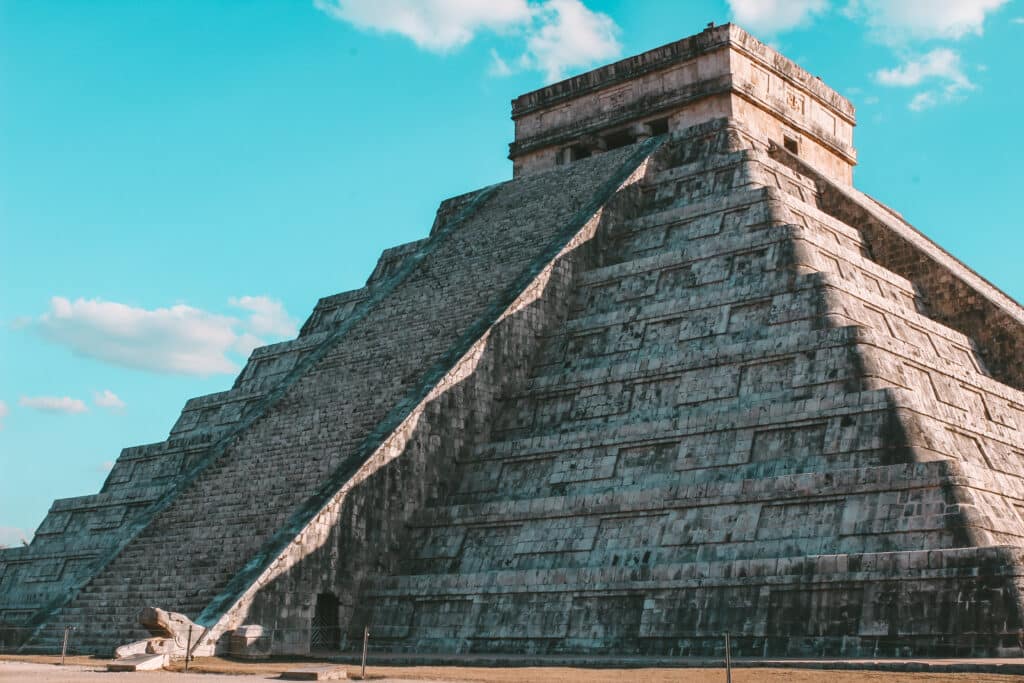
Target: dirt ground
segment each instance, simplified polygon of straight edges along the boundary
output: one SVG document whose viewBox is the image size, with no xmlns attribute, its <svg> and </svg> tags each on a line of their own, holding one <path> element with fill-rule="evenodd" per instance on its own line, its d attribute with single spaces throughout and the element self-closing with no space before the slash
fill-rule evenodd
<svg viewBox="0 0 1024 683">
<path fill-rule="evenodd" d="M 260 662 L 239 662 L 218 658 L 201 658 L 192 663 L 188 675 L 181 673 L 182 663 L 173 664 L 172 671 L 114 675 L 105 671 L 105 661 L 87 657 L 68 657 L 66 667 L 57 666 L 59 658 L 47 656 L 20 656 L 0 656 L 0 681 L 38 681 L 42 683 L 75 683 L 94 680 L 112 683 L 124 677 L 143 683 L 209 683 L 268 680 L 277 678 L 282 671 L 310 665 L 308 660 Z M 434 667 L 391 667 L 369 666 L 367 679 L 385 683 L 404 683 L 418 681 L 461 683 L 614 683 L 641 681 L 648 683 L 725 683 L 725 669 L 589 669 L 556 667 L 526 668 Z M 1024 676 L 984 674 L 901 673 L 877 671 L 845 671 L 767 668 L 738 668 L 733 671 L 733 683 L 853 683 L 857 682 L 898 683 L 997 683 L 1024 682 Z M 358 675 L 358 667 L 347 666 L 350 677 Z"/>
</svg>

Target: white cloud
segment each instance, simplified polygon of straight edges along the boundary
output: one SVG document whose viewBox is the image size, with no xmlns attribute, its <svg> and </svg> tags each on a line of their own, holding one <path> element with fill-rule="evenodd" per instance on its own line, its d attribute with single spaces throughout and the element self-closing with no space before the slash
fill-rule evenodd
<svg viewBox="0 0 1024 683">
<path fill-rule="evenodd" d="M 932 91 L 926 91 L 915 94 L 908 104 L 908 108 L 914 111 L 922 111 L 936 106 L 939 102 L 939 98 L 936 92 Z"/>
<path fill-rule="evenodd" d="M 616 38 L 619 28 L 608 15 L 590 11 L 578 0 L 551 0 L 540 7 L 537 14 L 538 28 L 527 37 L 527 49 L 521 62 L 544 72 L 548 81 L 555 81 L 563 78 L 567 70 L 609 60 L 621 54 L 621 46 Z"/>
<path fill-rule="evenodd" d="M 511 68 L 505 60 L 500 55 L 493 47 L 490 51 L 491 59 L 491 65 L 488 71 L 489 75 L 497 77 L 504 77 L 512 74 L 513 72 Z"/>
<path fill-rule="evenodd" d="M 76 354 L 122 366 L 159 372 L 202 376 L 236 372 L 237 364 L 227 355 L 241 350 L 245 353 L 265 342 L 257 335 L 288 336 L 294 334 L 295 324 L 279 302 L 263 297 L 240 297 L 230 302 L 252 313 L 247 320 L 213 313 L 183 304 L 162 308 L 146 309 L 108 301 L 52 297 L 49 311 L 31 323 L 30 327 L 46 339 L 70 348 Z"/>
<path fill-rule="evenodd" d="M 3 428 L 3 419 L 9 414 L 9 409 L 5 401 L 0 400 L 0 430 L 4 429 Z"/>
<path fill-rule="evenodd" d="M 101 462 L 97 469 L 99 471 L 104 473 L 109 472 L 114 468 L 115 462 L 111 460 L 107 460 Z"/>
<path fill-rule="evenodd" d="M 908 87 L 916 86 L 926 79 L 936 78 L 949 81 L 963 88 L 971 88 L 971 83 L 960 67 L 960 56 L 955 52 L 947 48 L 937 48 L 917 59 L 912 59 L 899 66 L 892 69 L 881 69 L 876 74 L 876 78 L 881 84 L 889 86 Z"/>
<path fill-rule="evenodd" d="M 421 48 L 436 52 L 445 52 L 467 45 L 480 30 L 503 31 L 530 22 L 531 9 L 525 0 L 314 0 L 314 6 L 335 18 L 350 23 L 358 28 L 386 33 L 397 33 L 410 39 Z"/>
<path fill-rule="evenodd" d="M 232 345 L 231 349 L 235 352 L 244 357 L 248 358 L 254 349 L 265 345 L 264 341 L 260 338 L 250 333 L 242 333 Z"/>
<path fill-rule="evenodd" d="M 93 399 L 94 404 L 100 407 L 106 408 L 118 412 L 123 411 L 126 407 L 126 403 L 111 390 L 106 389 L 102 392 L 94 392 Z"/>
<path fill-rule="evenodd" d="M 48 412 L 74 414 L 87 412 L 88 409 L 84 401 L 66 396 L 62 397 L 43 396 L 35 397 L 22 396 L 19 400 L 19 405 L 41 411 Z"/>
<path fill-rule="evenodd" d="M 937 48 L 916 59 L 910 59 L 900 66 L 890 69 L 882 69 L 876 72 L 875 77 L 880 84 L 892 87 L 916 87 L 926 82 L 935 83 L 935 87 L 915 94 L 907 106 L 914 111 L 921 111 L 937 105 L 962 99 L 964 92 L 974 89 L 974 85 L 963 72 L 959 54 L 947 48 Z"/>
<path fill-rule="evenodd" d="M 0 548 L 21 546 L 24 542 L 28 542 L 28 535 L 23 529 L 6 526 L 0 526 Z"/>
<path fill-rule="evenodd" d="M 73 302 L 61 297 L 52 297 L 50 311 L 39 318 L 34 327 L 46 338 L 69 347 L 77 354 L 129 367 L 164 372 L 201 375 L 232 372 L 236 365 L 224 355 L 236 340 L 235 321 L 230 317 L 214 314 L 182 304 L 150 310 L 119 303 L 79 298 Z"/>
<path fill-rule="evenodd" d="M 255 335 L 268 335 L 276 337 L 294 337 L 297 333 L 297 321 L 289 315 L 280 301 L 264 296 L 244 296 L 229 298 L 229 304 L 251 312 L 247 325 L 248 331 Z"/>
<path fill-rule="evenodd" d="M 912 40 L 949 39 L 957 40 L 967 35 L 982 35 L 984 22 L 987 16 L 1006 4 L 1009 0 L 851 0 L 843 11 L 848 17 L 865 20 L 874 39 L 890 44 L 902 44 Z"/>
<path fill-rule="evenodd" d="M 772 34 L 805 25 L 811 22 L 815 15 L 825 12 L 829 5 L 828 0 L 728 0 L 732 14 L 738 24 L 756 33 Z"/>
<path fill-rule="evenodd" d="M 1012 19 L 1011 18 L 1011 23 L 1018 24 L 1024 24 L 1024 17 L 1016 17 Z"/>
<path fill-rule="evenodd" d="M 403 35 L 427 51 L 443 53 L 453 51 L 469 43 L 478 33 L 486 31 L 503 34 L 514 34 L 524 40 L 525 48 L 518 60 L 519 67 L 543 71 L 548 80 L 558 80 L 569 70 L 618 57 L 621 47 L 616 37 L 619 28 L 608 15 L 590 10 L 579 0 L 540 0 L 534 3 L 523 0 L 314 0 L 314 5 L 335 19 L 347 22 L 360 29 Z M 508 62 L 492 49 L 488 74 L 505 77 L 514 71 Z"/>
</svg>

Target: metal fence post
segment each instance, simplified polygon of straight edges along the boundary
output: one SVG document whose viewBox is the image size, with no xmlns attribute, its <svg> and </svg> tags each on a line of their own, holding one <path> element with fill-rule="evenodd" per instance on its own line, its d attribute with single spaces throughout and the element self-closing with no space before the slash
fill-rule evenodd
<svg viewBox="0 0 1024 683">
<path fill-rule="evenodd" d="M 62 644 L 61 657 L 61 666 L 65 665 L 65 659 L 69 637 L 69 633 L 72 628 L 73 627 L 65 625 L 64 629 L 63 640 Z"/>
<path fill-rule="evenodd" d="M 725 634 L 725 655 L 726 675 L 727 673 L 726 682 L 728 683 L 732 683 L 731 672 L 731 650 L 730 635 L 727 631 Z"/>
<path fill-rule="evenodd" d="M 364 634 L 363 647 L 361 669 L 361 679 L 365 680 L 366 673 L 365 675 L 366 664 L 368 645 L 369 631 L 368 626 L 364 626 Z"/>
<path fill-rule="evenodd" d="M 184 670 L 186 672 L 188 672 L 190 655 L 191 655 L 192 639 L 193 628 L 190 624 L 188 632 L 186 652 Z"/>
</svg>

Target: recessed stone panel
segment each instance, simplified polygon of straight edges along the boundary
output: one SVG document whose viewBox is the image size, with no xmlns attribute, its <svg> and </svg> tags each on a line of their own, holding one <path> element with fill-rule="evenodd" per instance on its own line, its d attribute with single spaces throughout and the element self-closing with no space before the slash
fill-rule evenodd
<svg viewBox="0 0 1024 683">
<path fill-rule="evenodd" d="M 753 462 L 764 461 L 772 461 L 784 458 L 805 458 L 823 455 L 825 434 L 827 429 L 827 423 L 814 423 L 805 425 L 768 429 L 755 431 L 751 444 L 749 461 Z"/>
<path fill-rule="evenodd" d="M 843 516 L 843 501 L 824 501 L 817 502 L 796 503 L 777 505 L 771 505 L 762 507 L 758 521 L 756 539 L 762 540 L 812 538 L 825 534 L 833 536 Z"/>
<path fill-rule="evenodd" d="M 640 624 L 644 601 L 643 594 L 630 595 L 591 597 L 575 597 L 572 602 L 568 632 L 566 636 L 577 649 L 597 651 L 609 646 L 620 648 L 639 637 Z"/>
<path fill-rule="evenodd" d="M 792 386 L 795 367 L 794 360 L 787 358 L 743 366 L 740 373 L 739 386 L 738 392 L 740 396 L 769 393 L 782 391 Z"/>
</svg>

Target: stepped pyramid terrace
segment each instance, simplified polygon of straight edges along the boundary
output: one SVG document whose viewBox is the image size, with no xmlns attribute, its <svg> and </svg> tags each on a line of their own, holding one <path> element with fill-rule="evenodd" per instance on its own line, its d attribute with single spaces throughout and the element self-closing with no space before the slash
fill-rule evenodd
<svg viewBox="0 0 1024 683">
<path fill-rule="evenodd" d="M 195 651 L 250 656 L 358 650 L 368 626 L 375 651 L 441 658 L 453 655 L 675 656 L 715 654 L 729 631 L 736 656 L 1020 656 L 1024 596 L 1024 309 L 886 207 L 852 186 L 854 109 L 847 99 L 735 25 L 723 25 L 518 97 L 513 103 L 512 180 L 442 201 L 426 238 L 385 250 L 363 288 L 321 298 L 296 339 L 255 350 L 230 390 L 189 400 L 164 441 L 124 449 L 99 493 L 55 501 L 29 546 L 0 551 L 0 631 L 5 645 L 25 652 L 58 650 L 66 625 L 74 625 L 77 649 L 98 653 L 154 651 L 181 656 L 184 628 L 193 627 Z"/>
</svg>

